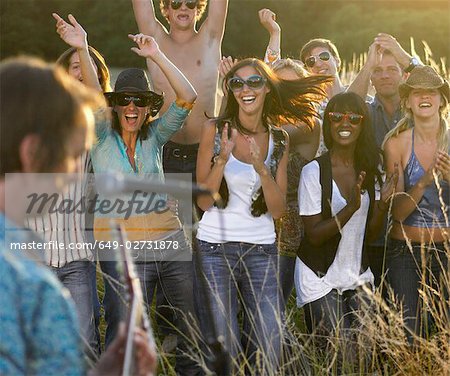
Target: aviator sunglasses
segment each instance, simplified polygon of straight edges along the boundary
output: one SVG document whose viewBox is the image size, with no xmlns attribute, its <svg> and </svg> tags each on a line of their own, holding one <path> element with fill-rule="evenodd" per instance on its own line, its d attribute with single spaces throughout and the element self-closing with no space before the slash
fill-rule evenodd
<svg viewBox="0 0 450 376">
<path fill-rule="evenodd" d="M 242 90 L 246 84 L 248 88 L 253 89 L 258 89 L 262 88 L 265 84 L 266 83 L 266 79 L 259 75 L 252 75 L 245 80 L 241 78 L 237 77 L 230 78 L 228 81 L 228 86 L 230 90 L 234 92 L 238 92 Z"/>
<path fill-rule="evenodd" d="M 329 112 L 328 115 L 331 122 L 339 124 L 346 120 L 352 125 L 360 125 L 362 121 L 363 117 L 363 115 L 352 113 L 347 113 L 333 112 Z"/>
<path fill-rule="evenodd" d="M 120 106 L 126 106 L 133 102 L 135 106 L 140 107 L 145 107 L 149 105 L 150 105 L 151 99 L 147 97 L 135 95 L 123 94 L 117 94 L 115 97 L 115 103 Z"/>
<path fill-rule="evenodd" d="M 172 0 L 170 3 L 171 8 L 174 10 L 175 10 L 179 9 L 182 5 L 183 1 L 185 3 L 186 7 L 187 7 L 192 10 L 192 9 L 196 8 L 198 0 L 190 0 L 186 1 Z"/>
<path fill-rule="evenodd" d="M 314 67 L 314 66 L 316 63 L 317 59 L 319 59 L 323 61 L 329 61 L 331 55 L 328 51 L 324 51 L 317 55 L 312 55 L 308 57 L 305 61 L 305 65 L 310 68 Z"/>
</svg>

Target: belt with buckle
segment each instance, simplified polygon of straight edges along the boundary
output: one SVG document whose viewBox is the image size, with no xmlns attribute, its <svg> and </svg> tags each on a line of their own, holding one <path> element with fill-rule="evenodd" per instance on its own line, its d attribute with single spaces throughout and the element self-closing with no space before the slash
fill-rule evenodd
<svg viewBox="0 0 450 376">
<path fill-rule="evenodd" d="M 186 146 L 171 142 L 168 142 L 165 146 L 165 148 L 168 154 L 176 158 L 189 159 L 197 159 L 198 147 L 199 144 L 186 145 Z"/>
</svg>

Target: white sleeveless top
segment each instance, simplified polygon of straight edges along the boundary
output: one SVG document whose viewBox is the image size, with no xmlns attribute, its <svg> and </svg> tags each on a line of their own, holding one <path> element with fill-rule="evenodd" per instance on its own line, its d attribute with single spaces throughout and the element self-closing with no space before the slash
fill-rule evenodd
<svg viewBox="0 0 450 376">
<path fill-rule="evenodd" d="M 212 243 L 233 242 L 242 242 L 256 244 L 273 244 L 275 241 L 275 232 L 273 219 L 269 212 L 255 218 L 251 213 L 252 196 L 256 193 L 261 186 L 260 178 L 254 169 L 253 165 L 239 161 L 231 154 L 224 168 L 224 176 L 227 183 L 229 194 L 229 199 L 226 208 L 220 209 L 214 206 L 207 210 L 204 214 L 199 224 L 197 235 L 198 239 Z M 268 167 L 274 146 L 272 136 L 270 133 L 269 144 L 269 148 L 266 159 L 264 163 Z"/>
</svg>

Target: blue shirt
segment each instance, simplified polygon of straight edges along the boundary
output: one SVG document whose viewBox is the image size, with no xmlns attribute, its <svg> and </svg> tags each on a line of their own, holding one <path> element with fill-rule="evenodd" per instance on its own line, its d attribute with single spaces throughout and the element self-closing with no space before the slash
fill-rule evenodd
<svg viewBox="0 0 450 376">
<path fill-rule="evenodd" d="M 85 373 L 82 357 L 82 353 L 75 308 L 69 296 L 68 291 L 64 289 L 55 276 L 45 267 L 25 256 L 23 251 L 12 250 L 12 243 L 27 243 L 40 240 L 33 238 L 31 231 L 24 229 L 19 229 L 6 219 L 4 215 L 0 213 L 0 375 L 80 375 Z"/>
<path fill-rule="evenodd" d="M 398 122 L 403 116 L 403 114 L 400 107 L 397 108 L 393 115 L 392 119 L 390 120 L 382 104 L 379 100 L 376 94 L 372 101 L 367 103 L 371 118 L 372 125 L 374 132 L 377 144 L 380 148 L 385 136 L 389 131 L 395 127 Z"/>
<path fill-rule="evenodd" d="M 138 139 L 134 158 L 136 170 L 134 170 L 127 156 L 127 148 L 120 134 L 112 128 L 109 122 L 100 122 L 96 123 L 97 142 L 94 144 L 91 154 L 92 161 L 95 174 L 118 172 L 124 174 L 144 176 L 151 179 L 155 179 L 159 182 L 163 182 L 164 178 L 162 162 L 162 152 L 164 144 L 181 128 L 190 110 L 178 107 L 175 102 L 170 105 L 168 109 L 160 118 L 153 120 L 150 124 L 148 132 L 148 137 L 144 140 Z M 113 212 L 106 214 L 96 211 L 95 216 L 122 217 L 125 215 Z M 118 197 L 126 202 L 131 199 L 132 194 L 125 194 Z M 99 201 L 104 200 L 101 194 L 99 191 Z"/>
<path fill-rule="evenodd" d="M 390 120 L 385 110 L 383 105 L 379 99 L 377 95 L 369 102 L 367 102 L 368 107 L 371 118 L 371 121 L 376 141 L 377 146 L 381 147 L 385 137 L 388 132 L 395 127 L 398 122 L 403 116 L 403 114 L 400 107 L 397 108 L 393 115 L 392 119 Z M 373 241 L 370 245 L 376 247 L 384 247 L 387 228 L 388 223 L 386 215 L 385 217 L 383 229 L 377 239 Z"/>
</svg>

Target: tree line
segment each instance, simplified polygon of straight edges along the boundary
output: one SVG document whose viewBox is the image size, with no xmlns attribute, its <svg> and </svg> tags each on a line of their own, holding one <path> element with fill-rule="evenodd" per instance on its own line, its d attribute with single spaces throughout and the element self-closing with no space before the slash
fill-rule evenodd
<svg viewBox="0 0 450 376">
<path fill-rule="evenodd" d="M 434 60 L 444 59 L 448 60 L 450 53 L 450 28 L 449 24 L 450 4 L 448 0 L 409 1 L 355 0 L 230 0 L 229 10 L 223 46 L 223 54 L 238 57 L 263 55 L 269 36 L 259 23 L 257 11 L 262 8 L 269 8 L 277 13 L 277 20 L 282 28 L 282 42 L 283 56 L 298 57 L 301 46 L 311 38 L 320 37 L 328 38 L 335 42 L 343 58 L 348 61 L 353 59 L 354 54 L 358 55 L 367 51 L 368 47 L 378 31 L 393 34 L 408 51 L 413 37 L 417 50 L 422 51 L 422 41 L 426 41 L 432 51 Z M 89 42 L 104 54 L 108 65 L 124 67 L 131 66 L 143 66 L 143 61 L 129 50 L 132 45 L 126 34 L 137 32 L 130 0 L 1 0 L 1 22 L 0 55 L 2 59 L 12 55 L 23 54 L 33 54 L 53 61 L 66 47 L 55 32 L 55 24 L 51 14 L 54 10 L 64 17 L 71 12 L 89 33 Z M 153 0 L 160 20 L 164 20 L 159 13 L 159 0 Z"/>
</svg>

